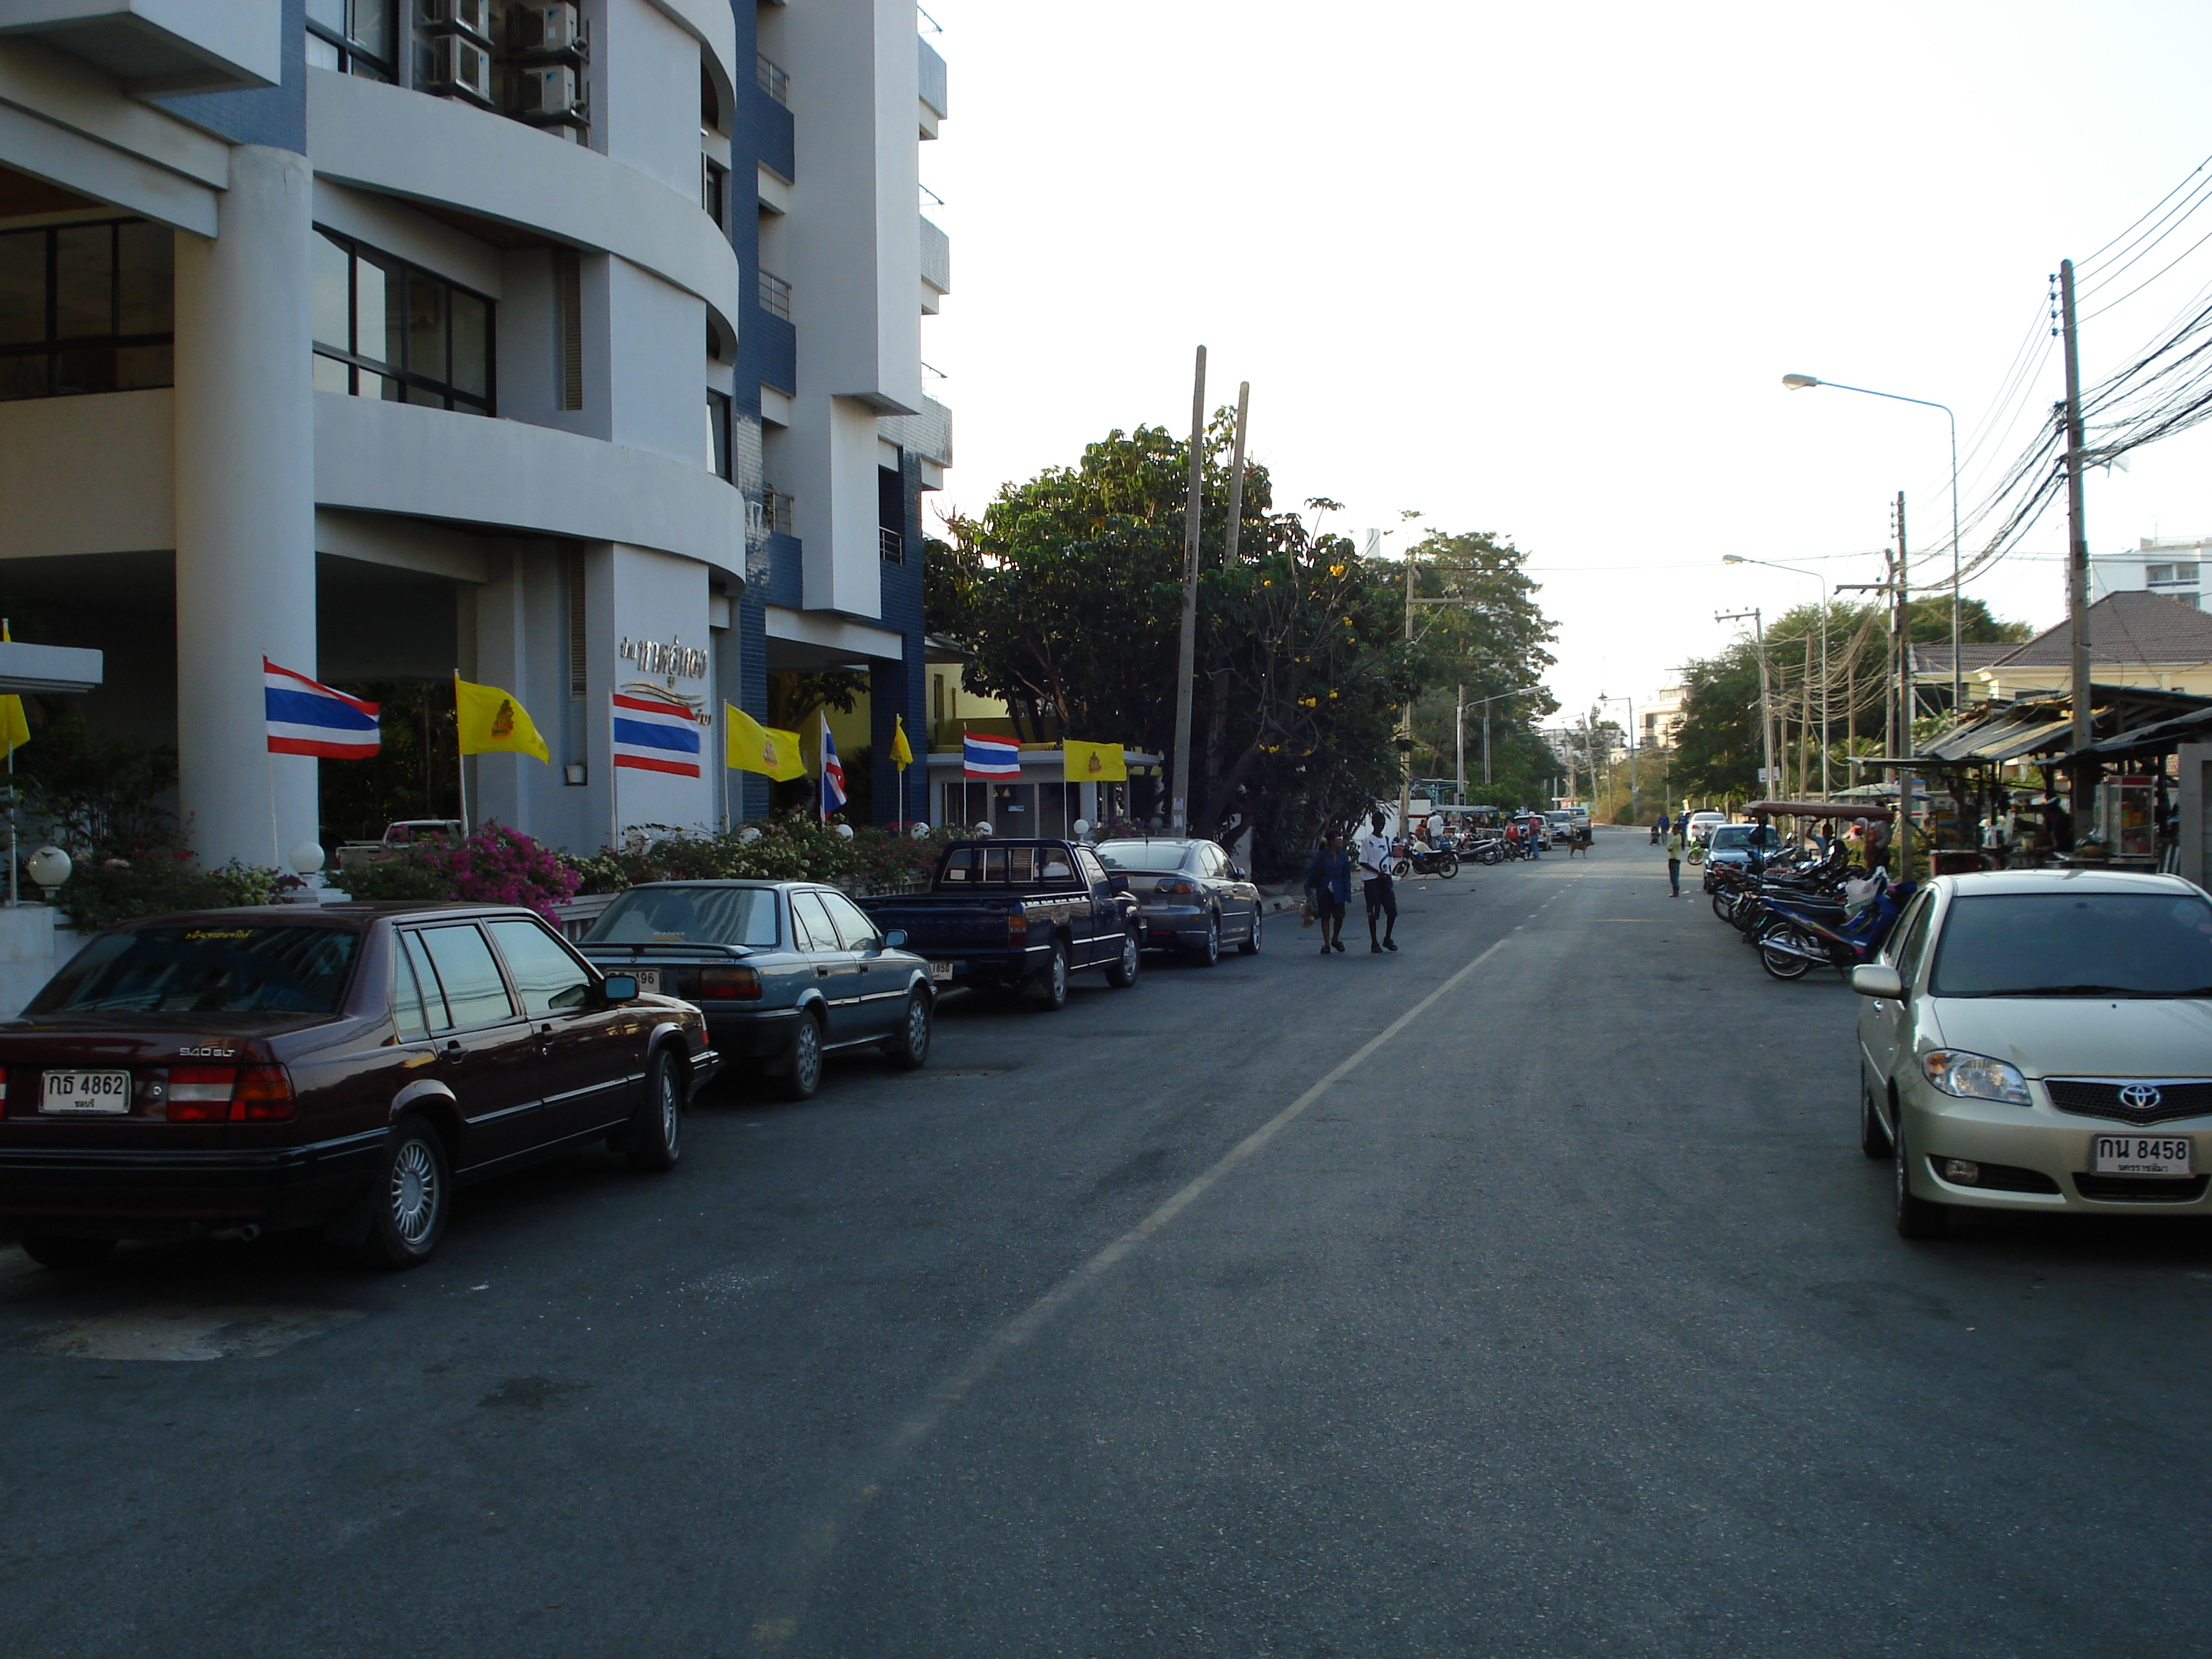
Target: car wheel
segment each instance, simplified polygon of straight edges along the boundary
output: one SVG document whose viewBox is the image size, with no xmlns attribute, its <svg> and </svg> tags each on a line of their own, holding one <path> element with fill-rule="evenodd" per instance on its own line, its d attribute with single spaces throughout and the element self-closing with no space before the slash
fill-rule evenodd
<svg viewBox="0 0 2212 1659">
<path fill-rule="evenodd" d="M 1105 976 L 1109 984 L 1116 988 L 1127 988 L 1135 983 L 1139 974 L 1141 952 L 1139 940 L 1135 933 L 1128 932 L 1124 934 L 1121 953 L 1116 961 L 1107 968 Z"/>
<path fill-rule="evenodd" d="M 627 1126 L 623 1147 L 633 1170 L 658 1173 L 673 1168 L 681 1157 L 681 1126 L 686 1096 L 685 1080 L 672 1055 L 665 1048 L 656 1053 L 649 1067 L 644 1097 Z"/>
<path fill-rule="evenodd" d="M 1210 968 L 1218 963 L 1220 954 L 1220 926 L 1218 915 L 1209 915 L 1206 933 L 1200 943 L 1190 950 L 1190 954 L 1198 965 Z"/>
<path fill-rule="evenodd" d="M 1249 955 L 1258 954 L 1261 947 L 1264 910 L 1261 902 L 1255 902 L 1246 939 L 1240 942 L 1238 948 L 1242 954 Z"/>
<path fill-rule="evenodd" d="M 1909 1176 L 1911 1162 L 1900 1115 L 1895 1133 L 1891 1136 L 1894 1186 L 1894 1225 L 1899 1236 L 1910 1239 L 1930 1239 L 1942 1236 L 1948 1227 L 1949 1206 L 1918 1197 L 1911 1192 Z"/>
<path fill-rule="evenodd" d="M 788 1055 L 787 1068 L 777 1079 L 779 1095 L 787 1101 L 801 1102 L 812 1098 L 819 1088 L 823 1070 L 822 1028 L 811 1013 L 802 1013 L 793 1037 Z"/>
<path fill-rule="evenodd" d="M 55 1269 L 72 1269 L 94 1267 L 105 1261 L 113 1252 L 118 1241 L 112 1237 L 28 1234 L 19 1240 L 27 1255 L 42 1267 Z"/>
<path fill-rule="evenodd" d="M 1870 1159 L 1881 1159 L 1893 1156 L 1891 1139 L 1874 1106 L 1872 1093 L 1863 1078 L 1859 1106 L 1859 1135 L 1862 1152 Z"/>
<path fill-rule="evenodd" d="M 1814 963 L 1808 957 L 1786 952 L 1775 947 L 1784 942 L 1803 946 L 1809 943 L 1785 930 L 1778 930 L 1759 950 L 1760 963 L 1771 975 L 1784 981 L 1794 981 L 1805 975 Z"/>
<path fill-rule="evenodd" d="M 445 1145 L 435 1129 L 421 1117 L 407 1116 L 400 1118 L 389 1136 L 370 1197 L 372 1210 L 366 1247 L 373 1260 L 389 1268 L 403 1269 L 418 1266 L 433 1254 L 443 1234 L 450 1213 L 452 1183 Z"/>
<path fill-rule="evenodd" d="M 908 994 L 898 1033 L 886 1044 L 886 1052 L 893 1066 L 901 1070 L 918 1070 L 927 1063 L 933 1036 L 933 1006 L 927 994 L 918 989 Z"/>
<path fill-rule="evenodd" d="M 1036 981 L 1036 1005 L 1039 1012 L 1054 1012 L 1064 1008 L 1068 999 L 1070 965 L 1066 945 L 1056 943 L 1052 949 L 1048 964 Z"/>
</svg>

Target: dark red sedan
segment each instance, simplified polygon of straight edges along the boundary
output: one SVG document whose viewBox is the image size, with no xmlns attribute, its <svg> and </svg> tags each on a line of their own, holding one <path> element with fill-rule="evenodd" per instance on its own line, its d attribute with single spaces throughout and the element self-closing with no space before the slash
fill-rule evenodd
<svg viewBox="0 0 2212 1659">
<path fill-rule="evenodd" d="M 687 1097 L 712 1078 L 719 1063 L 697 1009 L 673 999 L 639 994 L 635 977 L 600 974 L 531 911 L 509 908 L 351 904 L 237 909 L 135 921 L 95 935 L 15 1020 L 0 1024 L 0 1225 L 15 1231 L 33 1258 L 53 1267 L 97 1262 L 122 1238 L 315 1226 L 396 1267 L 426 1260 L 445 1229 L 455 1184 L 506 1171 L 550 1152 L 605 1139 L 641 1170 L 674 1167 Z"/>
</svg>

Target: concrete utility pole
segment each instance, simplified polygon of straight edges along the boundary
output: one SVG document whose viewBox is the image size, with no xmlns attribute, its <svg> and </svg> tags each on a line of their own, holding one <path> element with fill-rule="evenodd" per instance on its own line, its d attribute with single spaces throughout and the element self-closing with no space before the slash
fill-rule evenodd
<svg viewBox="0 0 2212 1659">
<path fill-rule="evenodd" d="M 1723 622 L 1748 618 L 1753 621 L 1755 646 L 1759 680 L 1760 736 L 1762 757 L 1762 784 L 1770 789 L 1773 782 L 1773 748 L 1768 665 L 1763 641 L 1763 617 L 1760 610 L 1756 608 L 1749 612 L 1716 613 L 1715 620 Z"/>
<path fill-rule="evenodd" d="M 1465 750 L 1465 689 L 1462 682 L 1456 686 L 1455 725 L 1455 805 L 1463 805 L 1467 782 Z"/>
<path fill-rule="evenodd" d="M 2090 654 L 2087 625 L 2088 560 L 2083 482 L 2084 429 L 2081 403 L 2074 266 L 2070 259 L 2061 262 L 2059 276 L 2065 384 L 2064 410 L 2069 527 L 2069 601 L 2074 750 L 2077 755 L 2094 741 Z M 2094 768 L 2083 760 L 2074 768 L 2071 797 L 2076 838 L 2088 833 L 2094 807 Z"/>
<path fill-rule="evenodd" d="M 1409 834 L 1413 704 L 1408 700 L 1401 708 L 1401 790 L 1397 832 L 1402 836 Z M 1412 548 L 1407 548 L 1405 559 L 1405 597 L 1404 637 L 1409 653 L 1413 637 L 1415 562 Z"/>
<path fill-rule="evenodd" d="M 1186 501 L 1184 592 L 1178 654 L 1178 676 L 1171 785 L 1170 829 L 1177 837 L 1187 833 L 1193 710 L 1197 587 L 1202 505 L 1206 349 L 1201 343 L 1196 349 L 1190 447 L 1190 467 Z"/>
<path fill-rule="evenodd" d="M 1911 731 L 1915 712 L 1911 663 L 1908 597 L 1909 593 L 1905 495 L 1899 490 L 1895 503 L 1897 540 L 1897 574 L 1892 598 L 1893 664 L 1897 678 L 1896 703 L 1898 717 L 1891 755 L 1901 757 L 1910 754 L 1912 742 Z"/>
</svg>

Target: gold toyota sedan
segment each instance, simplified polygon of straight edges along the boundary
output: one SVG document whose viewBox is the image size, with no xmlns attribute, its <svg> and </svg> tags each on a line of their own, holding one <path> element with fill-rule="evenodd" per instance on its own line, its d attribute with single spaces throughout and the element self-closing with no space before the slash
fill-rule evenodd
<svg viewBox="0 0 2212 1659">
<path fill-rule="evenodd" d="M 1936 877 L 1911 898 L 1876 962 L 1854 969 L 1851 987 L 1864 998 L 1858 1019 L 1861 1146 L 1869 1157 L 1893 1162 L 1896 1229 L 1907 1238 L 1940 1236 L 1954 1207 L 2090 1213 L 2205 1213 L 2212 1153 L 2212 902 L 2197 886 L 2174 876 L 2075 869 Z"/>
</svg>

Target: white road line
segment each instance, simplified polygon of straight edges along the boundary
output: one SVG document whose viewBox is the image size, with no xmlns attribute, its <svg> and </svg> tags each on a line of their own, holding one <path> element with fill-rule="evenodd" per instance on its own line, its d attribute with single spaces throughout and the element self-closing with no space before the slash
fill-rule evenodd
<svg viewBox="0 0 2212 1659">
<path fill-rule="evenodd" d="M 816 1578 L 836 1547 L 839 1534 L 878 1492 L 881 1484 L 1005 1358 L 1036 1335 L 1066 1304 L 1168 1225 L 1241 1164 L 1256 1155 L 1328 1091 L 1474 972 L 1508 942 L 1510 935 L 1493 943 L 1137 1224 L 1071 1273 L 1031 1305 L 985 1339 L 962 1364 L 932 1389 L 921 1407 L 898 1425 L 874 1455 L 872 1471 L 851 1483 L 827 1515 L 805 1528 L 784 1584 L 769 1600 L 750 1633 L 753 1646 L 761 1651 L 779 1651 L 795 1637 Z"/>
</svg>

